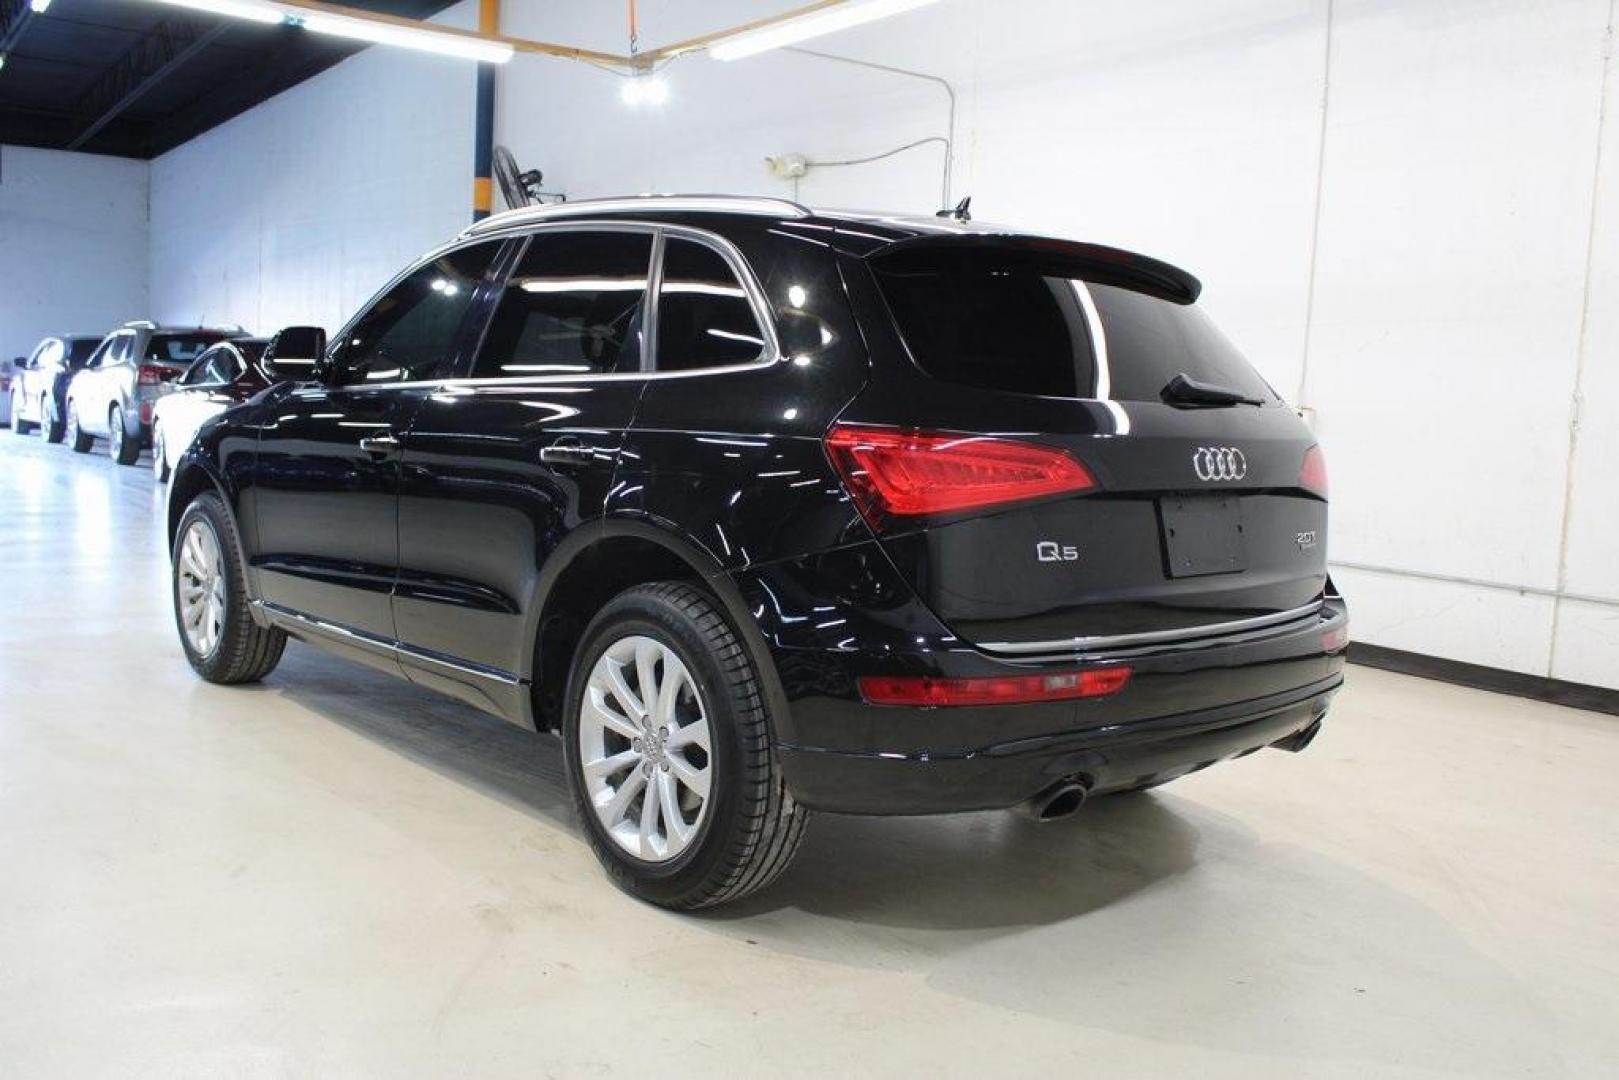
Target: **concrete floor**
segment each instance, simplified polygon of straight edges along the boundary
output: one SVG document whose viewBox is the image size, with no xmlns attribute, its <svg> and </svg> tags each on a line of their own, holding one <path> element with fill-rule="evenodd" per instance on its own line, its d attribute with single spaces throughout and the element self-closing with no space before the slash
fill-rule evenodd
<svg viewBox="0 0 1619 1080">
<path fill-rule="evenodd" d="M 0 433 L 0 1073 L 7 1076 L 332 1075 L 839 1075 L 1590 1076 L 1619 1074 L 1619 720 L 1357 668 L 1323 735 L 1306 754 L 1262 753 L 1143 796 L 1101 800 L 1070 821 L 1039 827 L 1003 813 L 908 821 L 817 817 L 794 870 L 748 906 L 697 917 L 673 916 L 626 899 L 600 874 L 569 813 L 558 746 L 411 686 L 294 645 L 264 686 L 226 690 L 197 681 L 182 659 L 169 613 L 159 491 L 149 473 Z"/>
</svg>

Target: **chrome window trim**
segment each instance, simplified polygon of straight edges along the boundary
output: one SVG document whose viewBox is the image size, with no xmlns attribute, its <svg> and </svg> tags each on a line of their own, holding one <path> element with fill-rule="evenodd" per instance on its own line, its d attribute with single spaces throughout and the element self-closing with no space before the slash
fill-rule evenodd
<svg viewBox="0 0 1619 1080">
<path fill-rule="evenodd" d="M 1298 621 L 1318 613 L 1323 606 L 1323 601 L 1318 600 L 1298 608 L 1263 616 L 1217 623 L 1163 630 L 1111 635 L 1086 636 L 1033 642 L 978 642 L 976 647 L 985 652 L 1011 657 L 1024 658 L 1048 654 L 1075 655 L 1139 646 L 1195 641 Z"/>
<path fill-rule="evenodd" d="M 542 375 L 518 377 L 482 376 L 446 376 L 438 379 L 350 384 L 322 388 L 329 392 L 446 387 L 512 386 L 609 382 L 636 379 L 658 380 L 696 377 L 770 368 L 785 362 L 767 296 L 740 250 L 724 236 L 697 227 L 638 220 L 571 221 L 520 225 L 470 237 L 465 234 L 428 252 L 392 278 L 367 301 L 333 338 L 325 359 L 331 360 L 351 329 L 377 301 L 400 282 L 440 256 L 480 243 L 518 240 L 552 231 L 625 231 L 654 233 L 654 281 L 649 280 L 649 321 L 652 328 L 643 362 L 656 364 L 656 296 L 652 286 L 662 283 L 661 233 L 701 242 L 716 250 L 731 267 L 747 294 L 765 341 L 758 359 L 746 363 L 678 371 L 643 370 L 585 375 Z"/>
<path fill-rule="evenodd" d="M 778 198 L 741 196 L 663 195 L 647 194 L 546 204 L 507 210 L 469 226 L 459 236 L 464 237 L 487 235 L 511 227 L 568 218 L 651 210 L 657 212 L 728 213 L 790 218 L 813 217 L 813 212 L 802 204 Z"/>
</svg>

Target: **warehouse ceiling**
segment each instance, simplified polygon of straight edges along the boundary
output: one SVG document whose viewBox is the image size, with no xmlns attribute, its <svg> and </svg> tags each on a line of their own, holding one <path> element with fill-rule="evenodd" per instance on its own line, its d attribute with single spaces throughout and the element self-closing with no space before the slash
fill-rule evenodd
<svg viewBox="0 0 1619 1080">
<path fill-rule="evenodd" d="M 43 14 L 32 11 L 29 0 L 0 0 L 0 143 L 82 151 L 146 159 L 157 156 L 356 53 L 364 44 L 311 34 L 296 27 L 262 25 L 139 0 L 53 0 Z M 449 7 L 449 0 L 346 0 L 348 7 L 423 19 Z"/>
</svg>

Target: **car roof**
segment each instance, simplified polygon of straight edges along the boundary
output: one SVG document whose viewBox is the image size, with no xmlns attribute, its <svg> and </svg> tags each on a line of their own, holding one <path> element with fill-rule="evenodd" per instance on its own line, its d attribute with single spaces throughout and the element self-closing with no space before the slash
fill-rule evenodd
<svg viewBox="0 0 1619 1080">
<path fill-rule="evenodd" d="M 157 324 L 149 321 L 137 320 L 123 324 L 118 330 L 143 330 L 155 334 L 171 334 L 198 333 L 215 334 L 235 338 L 248 337 L 247 332 L 241 326 L 225 327 L 171 325 Z"/>
</svg>

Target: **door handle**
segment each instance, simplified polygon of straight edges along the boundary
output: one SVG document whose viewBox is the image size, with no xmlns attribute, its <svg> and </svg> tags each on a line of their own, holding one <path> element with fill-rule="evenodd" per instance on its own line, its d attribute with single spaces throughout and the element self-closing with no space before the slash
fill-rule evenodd
<svg viewBox="0 0 1619 1080">
<path fill-rule="evenodd" d="M 400 447 L 400 442 L 398 438 L 391 434 L 362 437 L 359 441 L 360 448 L 366 452 L 380 457 L 390 455 L 398 451 Z"/>
<path fill-rule="evenodd" d="M 572 437 L 565 437 L 539 450 L 539 456 L 542 463 L 564 465 L 582 465 L 592 463 L 602 452 L 584 445 Z"/>
</svg>

